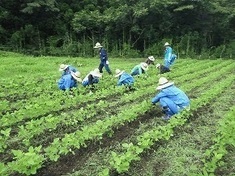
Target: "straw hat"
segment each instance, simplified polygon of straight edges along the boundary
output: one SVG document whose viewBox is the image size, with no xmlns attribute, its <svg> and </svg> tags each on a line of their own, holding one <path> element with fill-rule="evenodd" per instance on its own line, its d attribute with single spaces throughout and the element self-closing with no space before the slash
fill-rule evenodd
<svg viewBox="0 0 235 176">
<path fill-rule="evenodd" d="M 79 82 L 82 82 L 81 77 L 80 79 L 81 75 L 80 72 L 76 71 L 78 72 L 71 72 L 72 77 Z"/>
<path fill-rule="evenodd" d="M 144 71 L 148 70 L 148 64 L 144 62 L 143 61 L 140 65 L 141 67 Z"/>
<path fill-rule="evenodd" d="M 59 71 L 63 71 L 69 67 L 69 65 L 61 64 L 59 70 Z"/>
<path fill-rule="evenodd" d="M 115 72 L 116 73 L 115 77 L 119 77 L 120 75 L 124 73 L 124 70 L 121 71 L 120 69 L 116 69 Z"/>
<path fill-rule="evenodd" d="M 98 42 L 97 42 L 94 47 L 95 48 L 102 48 L 103 46 Z"/>
<path fill-rule="evenodd" d="M 149 56 L 148 59 L 152 61 L 156 61 L 155 60 L 154 56 Z"/>
<path fill-rule="evenodd" d="M 160 90 L 164 88 L 168 87 L 174 84 L 174 82 L 169 82 L 165 77 L 161 77 L 159 80 L 158 87 L 157 86 L 156 90 Z"/>
<path fill-rule="evenodd" d="M 165 46 L 169 46 L 170 45 L 167 41 L 164 45 Z"/>
<path fill-rule="evenodd" d="M 98 78 L 102 77 L 102 74 L 100 73 L 98 68 L 97 68 L 90 72 L 91 75 L 95 77 L 100 77 Z"/>
</svg>

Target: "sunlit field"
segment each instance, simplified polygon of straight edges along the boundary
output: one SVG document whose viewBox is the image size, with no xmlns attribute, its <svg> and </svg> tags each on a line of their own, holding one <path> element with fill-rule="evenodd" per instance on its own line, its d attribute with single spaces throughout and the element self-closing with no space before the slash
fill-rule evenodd
<svg viewBox="0 0 235 176">
<path fill-rule="evenodd" d="M 58 89 L 57 82 L 61 75 L 58 70 L 60 64 L 68 64 L 77 68 L 81 73 L 83 77 L 99 65 L 99 58 L 43 57 L 36 57 L 4 52 L 0 52 L 0 101 L 0 175 L 6 175 L 68 176 L 154 176 L 161 175 L 165 176 L 200 175 L 212 174 L 217 175 L 235 175 L 235 151 L 234 147 L 235 141 L 235 83 L 235 64 L 234 60 L 223 60 L 219 59 L 209 60 L 177 59 L 170 72 L 160 75 L 154 65 L 150 66 L 147 73 L 135 78 L 134 91 L 129 91 L 122 87 L 117 87 L 117 78 L 108 74 L 105 69 L 102 77 L 92 93 L 80 84 L 69 92 L 65 92 Z M 157 93 L 156 88 L 159 77 L 163 75 L 174 82 L 176 86 L 184 90 L 191 100 L 191 107 L 189 111 L 185 111 L 172 117 L 168 122 L 161 119 L 162 113 L 158 104 L 153 106 L 150 101 Z M 134 59 L 130 58 L 109 58 L 110 67 L 114 75 L 117 68 L 129 73 L 134 66 L 145 60 L 145 58 Z M 155 63 L 163 63 L 162 58 L 157 58 Z"/>
</svg>

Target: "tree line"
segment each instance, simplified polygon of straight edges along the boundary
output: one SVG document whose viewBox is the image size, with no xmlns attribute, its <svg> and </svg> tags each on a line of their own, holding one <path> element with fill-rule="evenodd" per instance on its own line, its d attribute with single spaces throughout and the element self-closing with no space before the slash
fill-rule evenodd
<svg viewBox="0 0 235 176">
<path fill-rule="evenodd" d="M 54 55 L 59 56 L 66 55 L 73 56 L 90 57 L 95 55 L 93 47 L 96 42 L 100 42 L 108 51 L 109 55 L 116 57 L 144 57 L 149 55 L 162 56 L 165 42 L 171 43 L 175 53 L 180 57 L 203 58 L 235 58 L 235 5 L 234 0 L 138 0 L 56 0 L 0 0 L 0 49 L 21 52 L 36 55 Z"/>
</svg>

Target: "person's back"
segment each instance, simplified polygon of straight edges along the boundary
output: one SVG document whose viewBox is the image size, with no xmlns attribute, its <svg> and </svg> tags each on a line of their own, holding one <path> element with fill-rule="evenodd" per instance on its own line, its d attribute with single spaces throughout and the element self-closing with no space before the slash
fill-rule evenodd
<svg viewBox="0 0 235 176">
<path fill-rule="evenodd" d="M 144 62 L 141 62 L 141 63 L 135 66 L 131 71 L 131 76 L 140 75 L 145 73 L 148 69 L 148 64 Z"/>
<path fill-rule="evenodd" d="M 77 87 L 77 82 L 73 79 L 72 78 L 71 74 L 67 74 L 69 75 L 64 75 L 59 79 L 58 84 L 58 88 L 62 90 L 68 90 L 74 87 Z"/>
<path fill-rule="evenodd" d="M 189 100 L 188 96 L 180 89 L 173 85 L 171 86 L 170 86 L 166 88 L 161 90 L 161 92 L 163 92 L 166 96 L 167 97 L 170 99 L 176 104 L 181 107 L 188 106 L 190 101 Z"/>
<path fill-rule="evenodd" d="M 134 84 L 134 78 L 130 75 L 128 73 L 124 72 L 125 73 L 122 73 L 118 81 L 118 85 L 117 83 L 118 86 L 123 85 L 129 85 L 129 86 Z"/>
</svg>

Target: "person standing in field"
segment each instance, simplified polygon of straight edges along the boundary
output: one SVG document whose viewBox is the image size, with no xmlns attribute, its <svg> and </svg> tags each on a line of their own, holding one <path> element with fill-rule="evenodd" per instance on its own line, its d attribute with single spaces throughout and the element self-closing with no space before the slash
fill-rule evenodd
<svg viewBox="0 0 235 176">
<path fill-rule="evenodd" d="M 123 70 L 121 71 L 120 69 L 116 69 L 115 72 L 116 73 L 115 76 L 117 79 L 118 77 L 117 86 L 121 86 L 124 85 L 127 89 L 132 90 L 133 88 L 134 80 L 135 82 L 134 78 Z"/>
<path fill-rule="evenodd" d="M 135 76 L 138 75 L 138 76 L 142 74 L 146 73 L 146 72 L 148 69 L 148 64 L 144 62 L 141 62 L 141 63 L 135 66 L 131 71 L 131 76 Z"/>
<path fill-rule="evenodd" d="M 89 86 L 91 86 L 93 89 L 93 85 L 98 83 L 100 78 L 102 77 L 102 75 L 97 67 L 96 69 L 95 69 L 87 74 L 85 78 L 82 80 L 82 84 L 84 87 Z"/>
<path fill-rule="evenodd" d="M 161 107 L 164 114 L 165 115 L 161 118 L 164 120 L 169 120 L 173 115 L 178 113 L 184 109 L 189 109 L 190 107 L 190 101 L 188 97 L 181 89 L 177 88 L 174 84 L 174 82 L 169 82 L 165 77 L 161 77 L 159 80 L 158 86 L 156 89 L 161 91 L 153 98 L 152 99 L 152 104 L 154 105 L 158 102 L 159 102 Z"/>
<path fill-rule="evenodd" d="M 106 51 L 103 47 L 98 41 L 95 46 L 94 47 L 94 48 L 99 50 L 100 62 L 99 66 L 98 68 L 100 73 L 103 73 L 103 67 L 105 67 L 106 71 L 111 75 L 112 73 L 109 67 L 109 65 L 108 56 Z"/>
<path fill-rule="evenodd" d="M 154 56 L 149 56 L 145 61 L 145 63 L 147 63 L 149 67 L 152 63 L 153 66 L 154 64 L 155 59 Z"/>
<path fill-rule="evenodd" d="M 171 48 L 170 45 L 167 41 L 164 45 L 165 49 L 164 58 L 164 67 L 165 67 L 170 70 L 171 65 L 172 65 L 177 57 L 175 54 L 173 54 L 172 46 Z"/>
<path fill-rule="evenodd" d="M 75 72 L 71 71 L 70 74 L 68 74 L 62 75 L 58 82 L 58 87 L 60 90 L 67 91 L 72 89 L 73 88 L 77 87 L 78 85 L 77 83 L 82 81 L 80 77 L 80 72 L 76 71 L 78 72 Z"/>
</svg>

